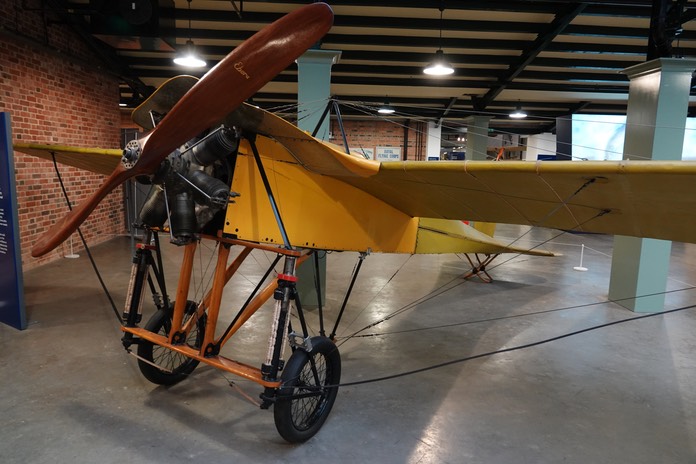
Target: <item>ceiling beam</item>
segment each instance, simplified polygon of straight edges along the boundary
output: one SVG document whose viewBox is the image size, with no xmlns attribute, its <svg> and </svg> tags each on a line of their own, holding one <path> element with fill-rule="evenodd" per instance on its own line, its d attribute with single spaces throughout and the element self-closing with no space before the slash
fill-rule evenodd
<svg viewBox="0 0 696 464">
<path fill-rule="evenodd" d="M 492 1 L 468 0 L 447 0 L 446 9 L 451 10 L 469 10 L 504 11 L 526 13 L 542 13 L 553 14 L 559 4 L 573 3 L 571 0 L 504 1 L 500 0 Z M 652 0 L 596 0 L 584 2 L 591 6 L 592 13 L 611 16 L 621 15 L 650 17 L 650 12 Z M 395 2 L 388 0 L 331 0 L 331 5 L 335 7 L 340 6 L 363 7 L 393 7 Z M 423 9 L 425 2 L 421 0 L 402 0 L 398 3 L 400 8 Z M 305 4 L 307 0 L 258 0 L 257 3 Z"/>
<path fill-rule="evenodd" d="M 618 73 L 614 70 L 600 70 L 593 72 L 579 72 L 574 70 L 544 71 L 530 71 L 523 71 L 518 77 L 530 80 L 565 81 L 572 80 L 578 83 L 584 82 L 591 84 L 602 82 L 628 82 L 627 77 L 623 74 Z M 351 64 L 342 61 L 332 67 L 332 74 L 337 75 L 380 75 L 384 77 L 405 78 L 422 74 L 422 66 L 414 66 L 390 65 L 386 63 L 364 64 Z M 132 69 L 147 75 L 147 68 L 174 68 L 170 58 L 152 58 L 128 57 L 127 62 Z M 495 79 L 498 74 L 496 70 L 484 68 L 464 68 L 458 70 L 457 75 L 453 79 L 458 79 L 461 85 L 466 85 L 466 79 L 473 78 Z M 208 60 L 211 67 L 216 64 L 216 60 Z"/>
<path fill-rule="evenodd" d="M 530 47 L 526 49 L 515 63 L 511 64 L 507 72 L 498 79 L 498 85 L 488 91 L 484 97 L 474 99 L 474 105 L 478 111 L 482 111 L 526 68 L 538 55 L 541 51 L 545 50 L 558 34 L 560 34 L 570 23 L 574 19 L 587 7 L 587 3 L 572 3 L 557 14 L 545 32 L 539 35 Z"/>
<path fill-rule="evenodd" d="M 540 34 L 540 27 L 539 23 L 522 21 L 516 22 L 487 20 L 443 19 L 443 20 L 419 17 L 392 17 L 386 24 L 381 17 L 350 15 L 337 15 L 333 26 L 342 27 L 388 29 L 407 29 L 440 31 L 498 32 Z M 198 22 L 226 22 L 235 24 L 237 29 L 252 31 L 258 29 L 258 24 L 269 24 L 281 17 L 283 13 L 254 12 L 246 11 L 241 19 L 235 11 L 201 9 L 161 8 L 160 18 L 183 20 L 190 20 Z M 563 33 L 570 35 L 618 37 L 629 38 L 647 38 L 649 33 L 649 28 L 645 27 L 586 25 L 576 25 L 570 24 Z M 679 38 L 686 40 L 696 40 L 696 31 L 683 31 Z M 696 8 L 683 13 L 682 23 L 694 18 Z"/>
</svg>

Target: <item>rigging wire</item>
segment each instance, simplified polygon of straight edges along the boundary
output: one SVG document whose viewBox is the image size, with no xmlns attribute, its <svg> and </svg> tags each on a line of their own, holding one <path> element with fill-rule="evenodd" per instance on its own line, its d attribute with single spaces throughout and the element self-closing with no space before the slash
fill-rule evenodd
<svg viewBox="0 0 696 464">
<path fill-rule="evenodd" d="M 355 322 L 380 294 L 387 286 L 396 276 L 410 260 L 413 255 L 409 255 L 407 259 L 400 265 L 392 275 L 377 292 L 373 297 L 360 311 L 347 326 L 348 328 Z M 351 338 L 351 336 L 347 337 L 340 337 L 343 338 Z M 388 319 L 383 319 L 380 323 L 384 321 Z"/>
<path fill-rule="evenodd" d="M 447 282 L 428 294 L 403 306 L 389 314 L 349 335 L 340 337 L 336 339 L 344 340 L 337 346 L 340 346 L 352 338 L 354 338 L 364 331 L 377 326 L 419 305 L 437 297 L 467 282 L 458 276 Z M 362 314 L 383 289 L 387 285 L 385 284 L 379 291 L 361 311 Z M 445 288 L 452 283 L 459 282 L 450 288 Z M 348 325 L 349 327 L 352 323 Z"/>
<path fill-rule="evenodd" d="M 339 103 L 371 117 L 375 117 L 377 107 L 363 102 L 344 101 L 336 100 Z M 431 119 L 412 113 L 400 111 L 387 117 L 383 116 L 376 116 L 377 118 L 394 124 L 401 127 L 407 127 L 395 121 L 393 116 L 402 116 L 417 121 L 426 122 Z M 455 113 L 461 113 L 465 115 L 472 115 L 507 116 L 507 113 L 493 112 L 494 111 L 477 112 L 472 110 L 450 109 L 450 114 Z M 612 155 L 616 155 L 618 160 L 622 159 L 624 155 L 632 159 L 641 159 L 650 160 L 651 158 L 643 155 L 627 153 L 606 149 L 605 152 Z M 593 149 L 595 147 L 574 143 L 570 144 L 566 142 L 556 141 L 561 144 L 581 148 Z M 502 130 L 497 128 L 495 132 L 505 135 L 519 135 L 515 132 Z M 431 108 L 420 106 L 412 105 L 411 108 L 423 109 L 442 110 L 442 108 Z M 442 124 L 442 128 L 457 129 L 464 126 L 446 125 Z M 527 146 L 538 149 L 542 149 L 542 147 L 535 146 L 527 144 Z M 664 128 L 661 126 L 649 125 L 645 124 L 646 127 L 657 127 Z M 470 123 L 467 127 L 481 128 Z M 492 159 L 486 153 L 477 153 Z M 537 119 L 545 119 L 556 120 L 556 118 L 545 118 L 541 117 Z M 399 105 L 400 108 L 409 107 L 406 103 L 405 105 Z M 607 124 L 615 124 L 619 125 L 621 123 L 607 122 Z M 439 137 L 441 141 L 450 141 L 441 137 Z M 634 124 L 638 127 L 642 124 Z M 670 127 L 664 126 L 665 129 Z M 688 128 L 685 130 L 692 130 Z"/>
<path fill-rule="evenodd" d="M 443 362 L 425 367 L 379 377 L 357 381 L 325 386 L 322 388 L 335 388 L 362 385 L 396 379 L 421 373 L 465 362 L 492 356 L 494 355 L 518 351 L 551 343 L 556 341 L 612 326 L 645 319 L 688 310 L 696 308 L 696 304 L 681 307 L 649 314 L 631 317 L 582 329 L 545 339 L 529 343 L 487 352 Z"/>
<path fill-rule="evenodd" d="M 691 290 L 695 290 L 696 286 L 690 286 L 684 288 L 632 297 L 617 299 L 610 299 L 596 302 L 543 310 L 520 314 L 515 314 L 490 318 L 459 322 L 435 326 L 423 327 L 386 332 L 374 333 L 357 335 L 353 338 L 366 338 L 417 332 L 432 330 L 442 329 L 475 324 L 500 321 L 559 312 L 586 308 L 614 303 L 619 304 L 624 301 L 629 301 L 635 299 L 664 295 Z"/>
<path fill-rule="evenodd" d="M 404 312 L 414 308 L 418 305 L 452 289 L 466 282 L 465 280 L 450 288 L 442 290 L 446 286 L 461 278 L 457 277 L 437 288 L 435 293 L 431 293 L 419 299 L 400 308 L 379 320 L 368 325 L 348 336 L 340 337 L 343 341 L 341 345 L 362 332 L 378 325 Z M 535 245 L 530 250 L 537 248 L 569 232 L 561 230 L 559 233 Z M 489 268 L 491 270 L 503 265 L 520 256 L 522 254 L 518 253 L 510 258 Z M 599 212 L 594 216 L 579 224 L 578 227 L 581 227 L 588 222 L 607 213 L 605 210 Z M 553 210 L 548 214 L 551 214 L 564 205 L 566 201 L 586 187 L 588 184 L 586 183 L 560 205 Z M 384 288 L 384 286 L 380 290 L 361 311 L 363 313 Z M 529 233 L 532 229 L 531 228 L 512 242 L 511 245 Z M 401 269 L 403 265 L 397 270 L 397 274 Z M 389 281 L 394 278 L 396 272 Z"/>
<path fill-rule="evenodd" d="M 79 236 L 93 268 L 103 290 L 109 302 L 114 313 L 120 324 L 124 322 L 104 281 L 93 257 L 85 239 L 79 227 L 76 230 Z M 57 163 L 55 152 L 51 152 L 52 159 L 54 167 L 61 189 L 69 210 L 72 211 L 72 205 L 60 173 Z"/>
<path fill-rule="evenodd" d="M 333 101 L 337 103 L 353 109 L 364 114 L 374 118 L 377 107 L 364 102 L 357 102 L 340 100 L 332 97 L 327 101 Z M 296 103 L 275 107 L 287 109 L 298 108 L 297 122 L 305 119 L 320 110 L 311 110 L 307 108 L 300 109 Z M 643 155 L 632 154 L 609 150 L 603 150 L 608 154 L 617 156 L 617 160 L 622 159 L 624 155 L 631 159 L 652 159 Z M 377 116 L 381 120 L 388 122 L 402 128 L 406 128 L 422 135 L 426 132 L 395 121 L 393 117 Z M 414 121 L 426 123 L 428 119 L 415 114 L 411 114 L 406 112 L 398 112 L 397 115 L 402 116 Z M 451 109 L 450 112 L 468 114 L 474 114 L 474 110 L 465 110 Z M 490 111 L 484 113 L 494 116 L 505 116 L 508 114 Z M 500 130 L 496 131 L 503 135 L 518 135 L 514 132 Z M 592 147 L 575 143 L 571 146 L 582 148 L 592 149 Z M 401 106 L 422 109 L 427 107 L 406 104 Z M 461 126 L 445 125 L 443 123 L 442 127 L 452 129 L 456 129 Z M 478 153 L 489 159 L 494 159 L 485 153 Z M 541 147 L 536 147 L 527 143 L 527 146 L 532 148 L 541 149 Z M 439 137 L 440 141 L 448 141 L 441 137 Z M 567 142 L 557 141 L 557 143 L 564 144 Z M 304 116 L 299 114 L 304 112 Z M 430 108 L 433 109 L 442 109 L 440 108 Z M 609 123 L 612 124 L 620 124 L 618 123 Z"/>
<path fill-rule="evenodd" d="M 407 126 L 394 120 L 394 116 L 400 116 L 415 121 L 425 123 L 431 119 L 412 113 L 400 111 L 388 117 L 374 114 L 378 108 L 372 104 L 364 102 L 359 102 L 330 98 L 329 101 L 333 101 L 346 107 L 351 108 L 365 115 L 388 122 L 402 128 L 407 128 L 425 136 L 426 132 L 411 126 Z M 294 108 L 298 108 L 297 121 L 302 121 L 318 110 L 311 110 L 307 108 L 300 109 L 298 104 L 286 104 L 266 109 L 275 113 L 289 112 Z M 507 113 L 491 111 L 477 112 L 472 110 L 456 109 L 450 109 L 450 114 L 460 113 L 464 115 L 482 114 L 483 115 L 507 117 Z M 616 156 L 616 160 L 620 160 L 625 156 L 631 159 L 652 159 L 644 155 L 627 153 L 609 149 L 604 149 L 605 153 Z M 442 108 L 417 105 L 400 104 L 399 108 L 442 110 Z M 441 124 L 443 128 L 455 130 L 464 127 L 450 124 Z M 515 132 L 496 129 L 497 133 L 510 136 L 519 134 Z M 619 125 L 625 125 L 625 123 L 585 120 L 583 121 Z M 571 143 L 573 147 L 592 149 L 595 147 L 576 143 Z M 667 126 L 659 126 L 636 123 L 635 126 L 670 128 Z M 549 151 L 546 147 L 535 146 L 527 143 L 528 147 Z M 477 153 L 489 159 L 495 159 L 484 153 Z M 557 141 L 555 142 L 564 145 L 569 145 L 569 142 Z M 540 117 L 538 119 L 556 120 L 556 118 Z M 450 142 L 446 138 L 439 137 L 440 141 Z M 477 128 L 476 125 L 468 124 L 467 127 Z M 694 130 L 687 127 L 685 130 Z M 288 113 L 286 117 L 292 115 Z"/>
</svg>

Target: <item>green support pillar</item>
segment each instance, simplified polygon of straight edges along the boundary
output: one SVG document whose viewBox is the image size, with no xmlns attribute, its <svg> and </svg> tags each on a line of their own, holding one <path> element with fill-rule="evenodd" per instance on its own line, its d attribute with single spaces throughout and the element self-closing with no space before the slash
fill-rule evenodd
<svg viewBox="0 0 696 464">
<path fill-rule="evenodd" d="M 489 123 L 492 118 L 488 116 L 477 116 L 470 116 L 465 119 L 468 125 L 467 130 L 466 160 L 487 160 L 487 153 L 489 133 Z"/>
<path fill-rule="evenodd" d="M 624 71 L 630 79 L 626 131 L 624 146 L 624 159 L 681 160 L 692 73 L 696 68 L 696 60 L 686 59 L 660 58 L 628 68 Z M 615 236 L 609 291 L 609 298 L 634 312 L 655 312 L 664 309 L 664 294 L 667 284 L 671 247 L 670 241 Z"/>
<path fill-rule="evenodd" d="M 331 79 L 331 66 L 339 61 L 341 51 L 310 49 L 297 59 L 298 69 L 298 127 L 303 130 L 312 133 L 316 127 L 328 103 L 331 93 L 330 89 Z M 298 292 L 303 306 L 308 308 L 317 307 L 319 303 L 317 296 L 315 284 L 314 260 L 310 259 L 297 268 L 298 284 Z M 322 304 L 325 300 L 326 272 L 326 260 L 324 254 L 319 261 L 319 277 L 321 285 L 321 292 Z M 328 116 L 319 128 L 316 137 L 322 140 L 328 140 L 330 126 Z M 306 214 L 313 214 L 310 210 Z"/>
</svg>

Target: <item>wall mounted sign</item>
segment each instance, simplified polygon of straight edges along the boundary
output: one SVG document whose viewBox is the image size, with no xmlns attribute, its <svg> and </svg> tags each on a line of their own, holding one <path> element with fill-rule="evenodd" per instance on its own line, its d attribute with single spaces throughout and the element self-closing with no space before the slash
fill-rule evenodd
<svg viewBox="0 0 696 464">
<path fill-rule="evenodd" d="M 0 112 L 0 321 L 18 329 L 25 329 L 27 325 L 24 300 L 22 270 L 15 183 L 12 139 L 9 113 Z"/>
<path fill-rule="evenodd" d="M 401 147 L 376 147 L 375 160 L 380 161 L 401 161 Z"/>
</svg>

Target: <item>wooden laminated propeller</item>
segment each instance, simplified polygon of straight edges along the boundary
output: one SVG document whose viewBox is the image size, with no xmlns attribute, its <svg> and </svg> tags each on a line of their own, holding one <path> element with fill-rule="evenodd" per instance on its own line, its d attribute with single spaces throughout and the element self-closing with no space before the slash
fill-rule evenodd
<svg viewBox="0 0 696 464">
<path fill-rule="evenodd" d="M 324 36 L 333 24 L 333 13 L 329 6 L 323 3 L 314 3 L 293 11 L 260 31 L 237 47 L 196 83 L 149 134 L 139 141 L 140 152 L 130 169 L 121 163 L 98 189 L 87 199 L 78 205 L 44 234 L 32 248 L 31 256 L 38 257 L 51 251 L 70 236 L 84 221 L 104 197 L 129 178 L 154 172 L 160 164 L 172 151 L 204 130 L 218 123 Z"/>
</svg>

